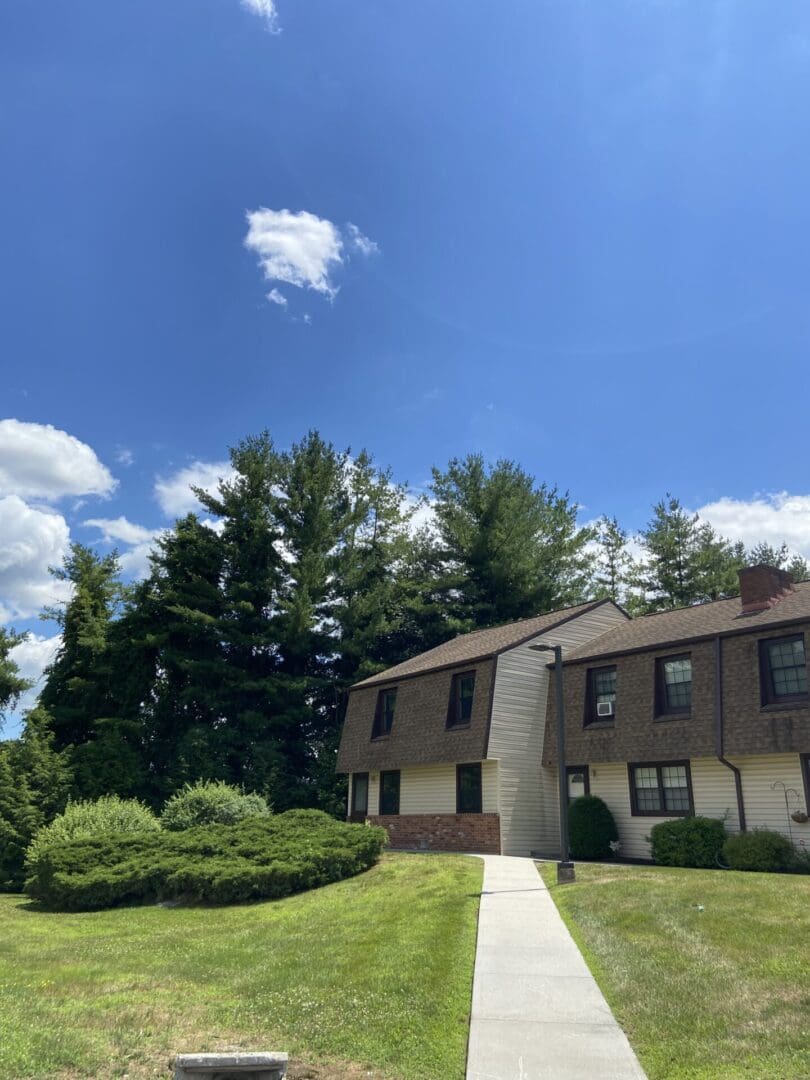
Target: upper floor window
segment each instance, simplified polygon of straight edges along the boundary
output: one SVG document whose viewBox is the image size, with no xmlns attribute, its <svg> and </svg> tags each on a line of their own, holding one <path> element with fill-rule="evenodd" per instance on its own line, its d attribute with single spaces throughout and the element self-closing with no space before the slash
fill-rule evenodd
<svg viewBox="0 0 810 1080">
<path fill-rule="evenodd" d="M 452 679 L 447 722 L 447 727 L 466 726 L 471 722 L 475 685 L 475 671 L 455 674 Z"/>
<path fill-rule="evenodd" d="M 457 766 L 457 814 L 472 813 L 480 814 L 482 810 L 482 775 L 481 762 Z"/>
<path fill-rule="evenodd" d="M 633 764 L 629 765 L 630 794 L 632 814 L 638 816 L 687 816 L 693 812 L 693 804 L 689 763 L 685 761 L 675 762 Z"/>
<path fill-rule="evenodd" d="M 690 655 L 681 655 L 656 659 L 656 715 L 660 716 L 682 714 L 688 714 L 691 710 L 692 682 L 692 664 Z"/>
<path fill-rule="evenodd" d="M 617 670 L 615 666 L 588 669 L 588 685 L 586 697 L 586 707 L 585 724 L 613 720 L 615 715 L 617 676 Z"/>
<path fill-rule="evenodd" d="M 380 691 L 378 696 L 371 738 L 377 738 L 389 734 L 393 724 L 397 692 L 396 688 Z"/>
<path fill-rule="evenodd" d="M 789 636 L 760 641 L 760 670 L 763 705 L 804 700 L 808 698 L 807 668 L 803 633 Z"/>
</svg>

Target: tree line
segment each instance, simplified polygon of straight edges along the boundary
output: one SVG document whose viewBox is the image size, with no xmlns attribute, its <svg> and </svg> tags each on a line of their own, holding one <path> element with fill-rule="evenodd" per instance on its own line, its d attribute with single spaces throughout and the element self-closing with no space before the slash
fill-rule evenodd
<svg viewBox="0 0 810 1080">
<path fill-rule="evenodd" d="M 55 576 L 73 586 L 69 601 L 42 614 L 59 625 L 62 641 L 19 739 L 0 744 L 0 848 L 12 817 L 46 818 L 66 799 L 118 794 L 158 805 L 190 780 L 222 779 L 270 796 L 275 807 L 318 806 L 338 812 L 345 791 L 333 768 L 348 686 L 362 678 L 466 631 L 507 622 L 595 598 L 612 597 L 634 615 L 735 595 L 739 567 L 761 561 L 787 568 L 799 579 L 810 576 L 806 562 L 763 543 L 751 550 L 726 540 L 669 494 L 654 506 L 647 526 L 632 538 L 614 517 L 582 526 L 571 494 L 537 480 L 512 460 L 489 464 L 477 453 L 433 469 L 428 494 L 418 501 L 368 454 L 338 450 L 315 431 L 282 452 L 266 432 L 243 440 L 229 452 L 234 473 L 213 492 L 194 490 L 204 511 L 183 517 L 156 542 L 147 578 L 125 585 L 116 553 L 103 555 L 76 542 Z M 19 636 L 0 630 L 0 710 L 12 708 L 26 686 L 9 655 Z"/>
</svg>

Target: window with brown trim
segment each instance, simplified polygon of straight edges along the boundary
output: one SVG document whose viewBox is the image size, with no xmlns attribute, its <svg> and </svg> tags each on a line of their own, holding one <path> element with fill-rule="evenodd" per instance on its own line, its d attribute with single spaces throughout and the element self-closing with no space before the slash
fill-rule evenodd
<svg viewBox="0 0 810 1080">
<path fill-rule="evenodd" d="M 671 761 L 673 762 L 634 763 L 628 764 L 631 810 L 633 816 L 690 816 L 694 811 L 689 761 Z"/>
<path fill-rule="evenodd" d="M 475 685 L 475 670 L 456 674 L 452 677 L 447 719 L 447 728 L 467 727 L 471 722 Z"/>
<path fill-rule="evenodd" d="M 581 796 L 590 794 L 589 769 L 588 765 L 566 765 L 566 780 L 569 802 Z"/>
<path fill-rule="evenodd" d="M 368 772 L 352 774 L 352 793 L 350 813 L 351 817 L 365 817 L 368 812 L 368 800 L 369 778 Z"/>
<path fill-rule="evenodd" d="M 692 663 L 690 653 L 680 655 L 657 658 L 655 662 L 656 688 L 656 706 L 655 715 L 659 717 L 667 716 L 688 715 L 691 711 L 692 683 Z"/>
<path fill-rule="evenodd" d="M 481 762 L 477 763 L 457 765 L 456 776 L 457 805 L 456 810 L 457 814 L 473 813 L 478 814 L 482 813 L 482 775 Z"/>
<path fill-rule="evenodd" d="M 380 773 L 379 810 L 379 815 L 398 815 L 400 803 L 400 771 L 384 771 Z"/>
<path fill-rule="evenodd" d="M 615 718 L 617 679 L 617 670 L 615 665 L 588 669 L 587 674 L 586 702 L 584 722 L 585 726 L 595 723 L 611 723 Z"/>
<path fill-rule="evenodd" d="M 760 677 L 763 706 L 773 704 L 808 701 L 808 684 L 804 634 L 795 634 L 787 636 L 759 641 L 760 663 Z"/>
<path fill-rule="evenodd" d="M 397 693 L 397 688 L 379 691 L 377 700 L 371 738 L 379 738 L 389 734 L 393 724 Z"/>
</svg>

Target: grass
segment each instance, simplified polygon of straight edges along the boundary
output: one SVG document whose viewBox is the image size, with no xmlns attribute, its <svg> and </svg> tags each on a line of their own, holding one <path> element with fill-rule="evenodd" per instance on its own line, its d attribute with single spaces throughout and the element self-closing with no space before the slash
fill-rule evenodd
<svg viewBox="0 0 810 1080">
<path fill-rule="evenodd" d="M 49 914 L 18 896 L 0 896 L 0 1076 L 17 1080 L 169 1076 L 168 1061 L 174 1053 L 236 1048 L 286 1050 L 298 1060 L 293 1077 L 392 1077 L 401 1080 L 461 1080 L 464 1072 L 482 863 L 478 860 L 449 856 L 386 855 L 377 867 L 355 878 L 281 901 L 223 908 L 144 907 L 80 914 Z"/>
<path fill-rule="evenodd" d="M 577 865 L 577 884 L 556 887 L 554 869 L 549 863 L 540 869 L 564 918 L 621 1025 L 626 1032 L 651 1080 L 806 1080 L 810 1072 L 810 878 L 799 876 L 627 866 Z"/>
</svg>

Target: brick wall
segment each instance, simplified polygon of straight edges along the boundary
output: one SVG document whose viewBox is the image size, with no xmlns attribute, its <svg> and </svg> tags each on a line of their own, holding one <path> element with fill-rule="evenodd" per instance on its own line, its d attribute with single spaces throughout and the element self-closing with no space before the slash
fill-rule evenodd
<svg viewBox="0 0 810 1080">
<path fill-rule="evenodd" d="M 371 816 L 367 819 L 373 824 L 383 826 L 388 832 L 391 849 L 415 849 L 426 848 L 433 851 L 468 852 L 500 854 L 500 819 L 498 814 L 492 813 L 476 814 L 423 814 Z"/>
</svg>

